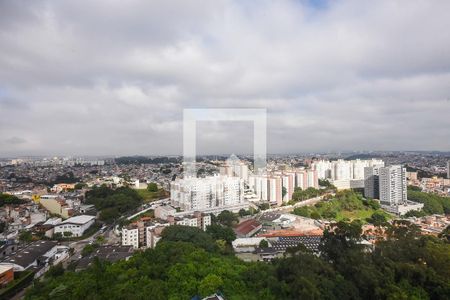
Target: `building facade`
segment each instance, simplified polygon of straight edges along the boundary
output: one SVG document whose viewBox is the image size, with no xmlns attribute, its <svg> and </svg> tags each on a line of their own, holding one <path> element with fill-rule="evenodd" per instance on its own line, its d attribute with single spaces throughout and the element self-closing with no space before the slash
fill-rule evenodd
<svg viewBox="0 0 450 300">
<path fill-rule="evenodd" d="M 383 167 L 379 168 L 379 174 L 380 196 L 380 201 L 382 205 L 396 206 L 406 204 L 407 200 L 407 189 L 406 170 L 407 169 L 400 165 L 392 165 L 394 166 Z"/>
<path fill-rule="evenodd" d="M 238 177 L 218 176 L 212 176 L 204 178 L 196 178 L 192 177 L 183 179 L 177 179 L 171 183 L 171 204 L 186 211 L 199 211 L 210 208 L 226 206 L 243 203 L 244 199 L 244 180 Z"/>
<path fill-rule="evenodd" d="M 380 199 L 380 194 L 379 192 L 380 188 L 379 177 L 379 173 L 380 167 L 376 166 L 374 167 L 365 167 L 364 170 L 364 193 L 365 197 L 371 198 L 374 199 Z"/>
<path fill-rule="evenodd" d="M 65 232 L 70 232 L 72 237 L 78 237 L 82 236 L 87 229 L 94 224 L 95 220 L 95 216 L 85 215 L 79 215 L 81 216 L 76 216 L 68 219 L 58 224 L 54 227 L 54 233 L 60 233 L 64 235 Z"/>
</svg>

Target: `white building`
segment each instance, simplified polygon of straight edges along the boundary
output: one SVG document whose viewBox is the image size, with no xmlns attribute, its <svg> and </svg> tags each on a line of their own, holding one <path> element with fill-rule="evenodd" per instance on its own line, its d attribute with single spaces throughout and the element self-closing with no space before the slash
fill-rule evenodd
<svg viewBox="0 0 450 300">
<path fill-rule="evenodd" d="M 123 228 L 121 232 L 122 238 L 122 245 L 131 246 L 135 249 L 138 249 L 142 247 L 153 248 L 160 239 L 160 236 L 164 228 L 173 225 L 180 225 L 200 228 L 205 231 L 207 226 L 211 225 L 211 216 L 209 215 L 198 212 L 193 212 L 195 214 L 178 217 L 171 215 L 167 215 L 167 221 L 158 220 L 146 223 L 139 221 Z"/>
<path fill-rule="evenodd" d="M 122 245 L 127 246 L 131 246 L 135 249 L 138 249 L 139 247 L 139 230 L 136 226 L 136 228 L 129 227 L 131 228 L 123 228 L 122 231 Z"/>
<path fill-rule="evenodd" d="M 184 210 L 189 211 L 200 211 L 206 209 L 217 207 L 228 206 L 236 204 L 243 203 L 244 199 L 244 180 L 238 177 L 218 176 L 211 176 L 204 178 L 199 178 L 191 177 L 183 179 L 177 179 L 171 183 L 171 204 Z"/>
<path fill-rule="evenodd" d="M 359 160 L 361 159 L 347 161 L 340 159 L 336 161 L 328 161 L 322 160 L 313 162 L 312 168 L 317 171 L 318 178 L 330 180 L 338 189 L 359 188 L 364 188 L 364 178 L 365 180 L 364 169 L 367 167 L 384 166 L 384 161 L 376 159 L 366 160 Z"/>
<path fill-rule="evenodd" d="M 447 164 L 447 179 L 450 179 L 450 161 L 448 161 Z"/>
<path fill-rule="evenodd" d="M 219 167 L 219 171 L 220 175 L 224 176 L 233 177 L 237 177 L 241 178 L 246 182 L 247 182 L 249 174 L 248 166 L 246 163 L 242 162 L 233 154 L 234 155 L 231 155 L 229 159 L 227 159 L 225 163 Z"/>
<path fill-rule="evenodd" d="M 380 198 L 381 205 L 397 206 L 406 203 L 407 199 L 407 190 L 406 169 L 400 165 L 395 165 L 387 167 L 381 167 L 379 170 Z"/>
<path fill-rule="evenodd" d="M 94 216 L 86 215 L 82 215 L 78 216 L 72 217 L 60 223 L 54 227 L 54 233 L 60 233 L 64 235 L 64 232 L 71 232 L 72 234 L 71 236 L 77 237 L 82 236 L 85 231 L 92 225 L 93 225 L 95 221 L 95 217 Z"/>
</svg>

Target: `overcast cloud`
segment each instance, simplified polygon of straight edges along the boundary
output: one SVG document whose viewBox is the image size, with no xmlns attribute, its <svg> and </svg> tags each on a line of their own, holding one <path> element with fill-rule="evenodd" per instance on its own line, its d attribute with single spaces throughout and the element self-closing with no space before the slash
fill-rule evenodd
<svg viewBox="0 0 450 300">
<path fill-rule="evenodd" d="M 0 156 L 60 154 L 91 155 L 182 154 L 182 112 L 184 108 L 268 108 L 268 153 L 341 150 L 450 150 L 450 1 L 405 0 L 401 1 L 230 1 L 226 0 L 130 1 L 27 1 L 0 1 Z M 198 136 L 199 153 L 252 153 L 252 128 L 250 123 L 232 124 L 219 122 L 199 125 Z"/>
</svg>

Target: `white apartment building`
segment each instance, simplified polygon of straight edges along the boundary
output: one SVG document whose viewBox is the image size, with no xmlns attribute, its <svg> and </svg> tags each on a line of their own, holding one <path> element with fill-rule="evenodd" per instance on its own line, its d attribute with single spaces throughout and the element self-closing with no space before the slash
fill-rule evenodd
<svg viewBox="0 0 450 300">
<path fill-rule="evenodd" d="M 249 177 L 249 186 L 254 192 L 257 198 L 262 201 L 269 201 L 270 203 L 280 205 L 284 202 L 291 200 L 294 192 L 295 188 L 299 187 L 303 189 L 306 189 L 310 187 L 319 188 L 318 181 L 317 171 L 313 170 L 297 169 L 295 170 L 283 171 L 271 173 L 267 175 L 253 175 Z M 286 193 L 283 198 L 283 188 L 285 189 Z"/>
<path fill-rule="evenodd" d="M 181 179 L 177 179 L 171 183 L 171 204 L 184 210 L 189 211 L 199 211 L 210 208 L 226 206 L 243 203 L 244 199 L 244 182 L 243 178 L 223 176 L 211 176 L 204 178 L 198 178 L 192 177 Z"/>
<path fill-rule="evenodd" d="M 246 183 L 248 180 L 249 172 L 248 165 L 245 163 L 240 161 L 235 155 L 231 155 L 229 159 L 227 159 L 225 163 L 219 167 L 219 174 L 223 176 L 233 177 L 237 177 L 242 178 Z"/>
<path fill-rule="evenodd" d="M 447 179 L 450 179 L 450 161 L 448 161 L 447 164 Z"/>
<path fill-rule="evenodd" d="M 296 171 L 296 178 L 295 187 L 298 187 L 304 190 L 310 187 L 316 188 L 317 189 L 319 188 L 318 179 L 318 172 L 314 170 L 308 170 L 302 169 Z"/>
<path fill-rule="evenodd" d="M 367 167 L 384 166 L 384 162 L 378 159 L 364 160 L 357 159 L 348 161 L 340 159 L 335 161 L 331 161 L 322 160 L 313 162 L 312 169 L 316 170 L 319 179 L 329 179 L 338 189 L 359 188 L 364 188 L 364 178 L 365 180 L 364 169 Z"/>
<path fill-rule="evenodd" d="M 381 167 L 379 170 L 380 199 L 381 204 L 386 205 L 392 206 L 396 206 L 407 203 L 407 188 L 406 169 L 400 165 L 394 165 L 387 167 Z"/>
<path fill-rule="evenodd" d="M 138 249 L 139 247 L 139 230 L 136 226 L 136 228 L 130 228 L 123 228 L 122 231 L 122 245 L 131 246 L 135 249 Z"/>
<path fill-rule="evenodd" d="M 364 160 L 359 160 L 361 159 L 347 161 L 340 159 L 339 160 L 333 161 L 322 160 L 313 162 L 312 169 L 317 171 L 318 179 L 343 180 L 364 180 L 364 167 L 380 166 L 384 166 L 384 161 L 378 159 Z"/>
</svg>

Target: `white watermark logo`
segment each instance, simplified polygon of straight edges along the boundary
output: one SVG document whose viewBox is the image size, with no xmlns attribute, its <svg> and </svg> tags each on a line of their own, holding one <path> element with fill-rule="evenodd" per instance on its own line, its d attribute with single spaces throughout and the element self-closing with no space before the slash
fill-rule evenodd
<svg viewBox="0 0 450 300">
<path fill-rule="evenodd" d="M 184 109 L 183 114 L 183 151 L 184 177 L 197 177 L 196 166 L 196 140 L 197 136 L 196 127 L 198 121 L 229 121 L 233 122 L 249 121 L 253 121 L 253 147 L 254 173 L 258 174 L 264 171 L 266 166 L 266 136 L 267 114 L 266 109 L 245 109 L 238 108 L 234 109 Z"/>
</svg>

